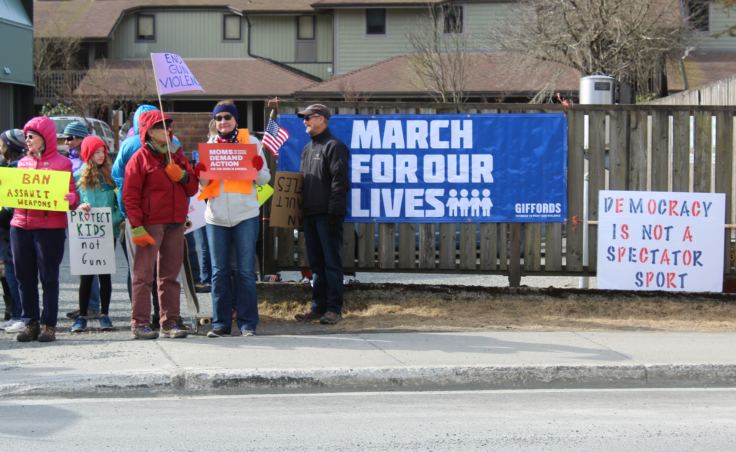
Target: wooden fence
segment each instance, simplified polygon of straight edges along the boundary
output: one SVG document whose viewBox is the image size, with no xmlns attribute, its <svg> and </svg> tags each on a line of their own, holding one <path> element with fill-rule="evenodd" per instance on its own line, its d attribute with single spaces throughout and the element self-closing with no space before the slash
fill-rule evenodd
<svg viewBox="0 0 736 452">
<path fill-rule="evenodd" d="M 651 105 L 718 105 L 732 106 L 736 105 L 736 76 L 731 78 L 721 80 L 693 89 L 684 91 L 665 97 L 653 100 L 648 103 Z"/>
<path fill-rule="evenodd" d="M 733 171 L 735 107 L 624 105 L 580 105 L 567 112 L 569 148 L 567 162 L 568 218 L 564 224 L 524 223 L 395 224 L 363 223 L 345 225 L 343 254 L 345 271 L 418 272 L 508 274 L 511 286 L 518 285 L 521 275 L 596 275 L 598 192 L 604 189 L 627 190 L 721 192 L 726 194 L 726 223 L 734 223 L 734 184 Z M 562 111 L 559 105 L 495 104 L 467 104 L 460 107 L 434 104 L 372 103 L 330 103 L 336 114 L 439 113 L 526 113 Z M 291 230 L 266 227 L 264 261 L 271 264 L 265 271 L 297 269 L 307 267 L 302 237 Z M 734 274 L 731 229 L 725 228 L 725 274 Z M 585 174 L 589 178 L 587 199 L 590 224 L 583 222 Z M 583 230 L 588 227 L 588 265 L 584 265 Z M 286 104 L 281 112 L 294 112 L 297 105 Z"/>
</svg>

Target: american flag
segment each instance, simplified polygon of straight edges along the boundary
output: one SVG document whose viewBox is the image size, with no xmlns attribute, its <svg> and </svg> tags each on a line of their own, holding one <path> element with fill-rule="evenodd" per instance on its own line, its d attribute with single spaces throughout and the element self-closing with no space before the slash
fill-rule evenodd
<svg viewBox="0 0 736 452">
<path fill-rule="evenodd" d="M 275 120 L 269 119 L 262 142 L 265 147 L 271 151 L 274 156 L 279 156 L 279 150 L 284 143 L 289 137 L 288 133 L 285 129 L 281 128 Z"/>
</svg>

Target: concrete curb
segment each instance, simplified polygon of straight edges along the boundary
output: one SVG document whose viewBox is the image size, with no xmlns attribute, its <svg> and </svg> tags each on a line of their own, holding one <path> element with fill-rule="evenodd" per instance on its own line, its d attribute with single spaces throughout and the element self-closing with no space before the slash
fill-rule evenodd
<svg viewBox="0 0 736 452">
<path fill-rule="evenodd" d="M 736 365 L 691 364 L 661 365 L 541 366 L 455 367 L 451 366 L 433 367 L 285 369 L 240 370 L 222 369 L 184 369 L 153 371 L 139 371 L 44 378 L 29 382 L 0 384 L 0 398 L 37 397 L 97 397 L 181 394 L 194 395 L 232 393 L 287 393 L 310 392 L 457 390 L 596 388 L 736 387 Z"/>
</svg>

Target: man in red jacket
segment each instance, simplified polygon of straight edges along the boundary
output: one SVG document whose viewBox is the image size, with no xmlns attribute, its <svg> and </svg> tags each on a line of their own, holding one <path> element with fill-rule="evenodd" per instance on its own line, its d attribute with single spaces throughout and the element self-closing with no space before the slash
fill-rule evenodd
<svg viewBox="0 0 736 452">
<path fill-rule="evenodd" d="M 180 286 L 177 277 L 183 261 L 184 234 L 189 198 L 197 192 L 198 181 L 181 148 L 170 151 L 172 131 L 171 118 L 160 111 L 149 111 L 140 116 L 140 136 L 143 147 L 134 154 L 125 168 L 123 200 L 132 230 L 133 241 L 136 247 L 132 274 L 132 319 L 131 326 L 134 339 L 154 339 L 159 336 L 149 325 L 151 305 L 151 285 L 153 281 L 153 265 L 157 264 L 161 335 L 172 338 L 182 338 L 187 336 L 187 332 L 179 328 L 176 321 L 180 315 Z"/>
</svg>

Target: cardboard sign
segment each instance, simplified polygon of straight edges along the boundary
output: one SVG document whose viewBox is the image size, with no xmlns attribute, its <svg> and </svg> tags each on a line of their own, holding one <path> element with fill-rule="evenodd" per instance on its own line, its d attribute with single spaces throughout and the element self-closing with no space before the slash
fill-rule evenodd
<svg viewBox="0 0 736 452">
<path fill-rule="evenodd" d="M 258 171 L 253 167 L 252 158 L 257 155 L 257 144 L 221 143 L 200 143 L 198 147 L 200 160 L 207 169 L 200 174 L 200 178 L 207 179 L 232 179 L 255 180 Z"/>
<path fill-rule="evenodd" d="M 295 228 L 302 228 L 302 201 L 303 177 L 301 173 L 295 172 L 276 172 L 274 188 L 274 193 L 271 205 L 270 226 L 274 227 Z"/>
<path fill-rule="evenodd" d="M 112 214 L 110 208 L 92 208 L 89 213 L 77 210 L 67 212 L 69 238 L 70 274 L 78 275 L 114 274 L 116 270 L 114 246 L 114 233 L 112 223 Z"/>
<path fill-rule="evenodd" d="M 600 191 L 599 196 L 599 213 L 597 259 L 597 277 L 598 287 L 604 289 L 649 290 L 700 292 L 720 292 L 722 288 L 724 256 L 725 198 L 724 193 L 684 193 L 617 191 Z"/>
<path fill-rule="evenodd" d="M 71 172 L 13 168 L 1 167 L 0 172 L 0 206 L 18 208 L 54 211 L 69 211 L 69 202 L 63 199 L 69 191 Z"/>
</svg>

